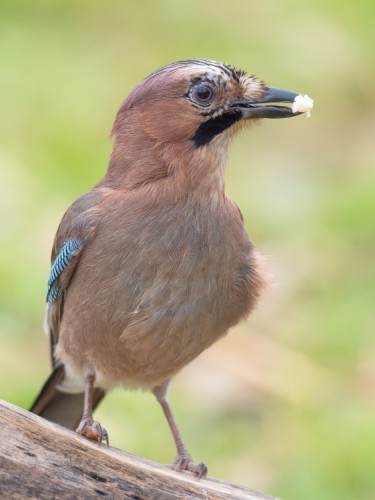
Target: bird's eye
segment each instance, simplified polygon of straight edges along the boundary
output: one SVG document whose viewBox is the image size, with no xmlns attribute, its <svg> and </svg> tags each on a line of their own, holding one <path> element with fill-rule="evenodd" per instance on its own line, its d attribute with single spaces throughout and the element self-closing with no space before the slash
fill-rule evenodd
<svg viewBox="0 0 375 500">
<path fill-rule="evenodd" d="M 205 83 L 199 83 L 199 84 L 192 88 L 191 94 L 190 95 L 192 100 L 193 100 L 199 104 L 204 106 L 208 106 L 213 100 L 215 95 L 213 90 L 210 86 Z"/>
</svg>

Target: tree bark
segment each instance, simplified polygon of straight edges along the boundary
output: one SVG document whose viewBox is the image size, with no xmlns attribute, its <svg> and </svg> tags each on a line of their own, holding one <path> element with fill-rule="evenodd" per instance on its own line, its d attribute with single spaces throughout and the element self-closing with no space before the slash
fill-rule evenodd
<svg viewBox="0 0 375 500">
<path fill-rule="evenodd" d="M 198 480 L 190 474 L 175 471 L 168 467 L 130 454 L 111 447 L 107 449 L 87 440 L 66 429 L 8 403 L 0 400 L 0 498 L 23 499 L 27 498 L 50 499 L 70 498 L 75 499 L 97 498 L 170 500 L 175 499 L 203 499 L 207 500 L 226 499 L 271 500 L 276 499 L 249 489 L 213 479 Z"/>
</svg>

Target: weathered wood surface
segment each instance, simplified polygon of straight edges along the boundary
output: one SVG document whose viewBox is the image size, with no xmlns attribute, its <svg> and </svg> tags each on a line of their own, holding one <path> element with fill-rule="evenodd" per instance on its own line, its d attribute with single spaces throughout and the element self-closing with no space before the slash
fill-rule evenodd
<svg viewBox="0 0 375 500">
<path fill-rule="evenodd" d="M 0 401 L 0 499 L 57 499 L 64 498 L 75 499 L 100 498 L 107 497 L 113 499 L 153 499 L 157 500 L 186 499 L 227 499 L 276 500 L 266 495 L 238 486 L 211 479 L 199 481 L 188 473 L 177 472 L 167 467 L 113 448 L 101 447 L 72 432 L 8 403 Z"/>
</svg>

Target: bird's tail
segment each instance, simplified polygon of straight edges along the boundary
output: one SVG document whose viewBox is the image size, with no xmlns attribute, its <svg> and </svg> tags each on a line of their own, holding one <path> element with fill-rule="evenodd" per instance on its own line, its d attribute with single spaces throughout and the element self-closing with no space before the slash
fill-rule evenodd
<svg viewBox="0 0 375 500">
<path fill-rule="evenodd" d="M 65 367 L 61 364 L 56 366 L 46 381 L 36 399 L 30 409 L 31 412 L 43 417 L 52 422 L 56 423 L 73 430 L 77 428 L 81 420 L 83 411 L 84 393 L 73 393 L 62 392 L 57 388 L 62 382 L 65 376 Z M 105 394 L 104 390 L 96 388 L 93 394 L 93 410 L 96 408 Z"/>
</svg>

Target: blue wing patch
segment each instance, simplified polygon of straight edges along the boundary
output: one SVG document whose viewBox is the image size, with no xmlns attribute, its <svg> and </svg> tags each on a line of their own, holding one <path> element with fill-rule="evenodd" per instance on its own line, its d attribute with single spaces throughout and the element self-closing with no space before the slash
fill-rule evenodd
<svg viewBox="0 0 375 500">
<path fill-rule="evenodd" d="M 66 240 L 63 245 L 60 251 L 53 262 L 48 281 L 48 285 L 46 297 L 47 302 L 50 304 L 57 300 L 62 295 L 62 289 L 59 287 L 58 278 L 65 268 L 70 264 L 80 251 L 84 245 L 86 241 L 74 239 L 75 240 Z"/>
</svg>

